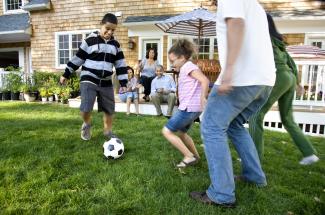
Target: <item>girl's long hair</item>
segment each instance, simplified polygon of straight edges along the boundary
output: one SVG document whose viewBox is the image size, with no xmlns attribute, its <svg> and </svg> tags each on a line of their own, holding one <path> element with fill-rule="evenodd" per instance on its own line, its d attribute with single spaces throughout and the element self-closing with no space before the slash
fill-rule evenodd
<svg viewBox="0 0 325 215">
<path fill-rule="evenodd" d="M 276 27 L 273 19 L 271 15 L 267 13 L 266 12 L 268 23 L 269 29 L 269 33 L 271 37 L 274 37 L 281 41 L 283 41 L 283 38 L 282 34 L 279 33 Z"/>
</svg>

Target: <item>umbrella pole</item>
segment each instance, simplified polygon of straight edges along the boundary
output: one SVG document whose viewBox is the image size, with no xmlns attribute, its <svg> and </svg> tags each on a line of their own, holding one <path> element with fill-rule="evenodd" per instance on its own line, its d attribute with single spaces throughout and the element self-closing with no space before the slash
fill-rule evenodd
<svg viewBox="0 0 325 215">
<path fill-rule="evenodd" d="M 199 55 L 200 43 L 201 35 L 202 31 L 201 33 L 202 29 L 202 21 L 200 18 L 199 22 L 198 35 L 198 47 L 197 60 L 199 60 Z"/>
</svg>

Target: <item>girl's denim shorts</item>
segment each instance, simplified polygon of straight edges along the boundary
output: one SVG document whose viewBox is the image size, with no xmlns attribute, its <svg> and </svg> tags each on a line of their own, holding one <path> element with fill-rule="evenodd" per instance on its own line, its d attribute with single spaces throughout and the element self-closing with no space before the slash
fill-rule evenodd
<svg viewBox="0 0 325 215">
<path fill-rule="evenodd" d="M 182 110 L 177 110 L 172 116 L 169 120 L 165 126 L 167 128 L 171 131 L 174 132 L 180 131 L 186 133 L 190 128 L 194 120 L 198 118 L 200 116 L 201 112 L 189 112 Z"/>
</svg>

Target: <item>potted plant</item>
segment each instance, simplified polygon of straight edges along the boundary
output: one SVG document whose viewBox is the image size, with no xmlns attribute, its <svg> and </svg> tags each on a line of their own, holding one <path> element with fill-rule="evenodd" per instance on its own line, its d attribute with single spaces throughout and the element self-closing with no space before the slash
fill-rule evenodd
<svg viewBox="0 0 325 215">
<path fill-rule="evenodd" d="M 54 93 L 52 88 L 49 88 L 47 92 L 48 100 L 49 102 L 53 102 L 53 97 Z"/>
<path fill-rule="evenodd" d="M 36 98 L 35 87 L 32 86 L 30 82 L 27 81 L 27 83 L 22 84 L 20 90 L 23 94 L 23 97 L 26 102 L 32 102 L 36 100 Z"/>
<path fill-rule="evenodd" d="M 6 70 L 9 71 L 9 75 L 8 73 L 6 77 L 7 86 L 11 93 L 11 100 L 19 100 L 19 96 L 20 92 L 19 91 L 22 80 L 20 71 L 16 69 L 16 71 L 14 67 L 7 67 Z"/>
<path fill-rule="evenodd" d="M 27 102 L 31 102 L 36 100 L 38 94 L 36 86 L 32 84 L 32 77 L 27 76 L 26 79 L 26 81 L 22 84 L 20 89 L 23 95 L 24 100 Z"/>
<path fill-rule="evenodd" d="M 47 89 L 45 87 L 41 87 L 40 89 L 39 87 L 39 91 L 41 98 L 42 102 L 46 102 L 47 101 L 48 93 Z"/>
<path fill-rule="evenodd" d="M 69 87 L 64 87 L 64 89 L 63 87 L 60 95 L 61 101 L 63 104 L 65 104 L 69 101 L 68 100 L 71 96 L 72 89 Z"/>
<path fill-rule="evenodd" d="M 3 93 L 2 92 L 3 90 L 1 86 L 0 88 L 0 100 L 2 100 L 2 95 Z"/>
<path fill-rule="evenodd" d="M 60 98 L 59 97 L 61 93 L 61 87 L 57 86 L 56 87 L 52 87 L 54 88 L 52 89 L 54 94 L 55 101 L 57 101 L 58 102 Z"/>
<path fill-rule="evenodd" d="M 11 94 L 8 83 L 6 79 L 6 77 L 3 82 L 4 84 L 3 83 L 2 96 L 2 100 L 10 100 L 11 98 Z"/>
</svg>

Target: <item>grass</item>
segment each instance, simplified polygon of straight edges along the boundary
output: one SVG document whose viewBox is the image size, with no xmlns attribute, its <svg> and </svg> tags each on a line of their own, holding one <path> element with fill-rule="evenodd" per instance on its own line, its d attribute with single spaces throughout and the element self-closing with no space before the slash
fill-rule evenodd
<svg viewBox="0 0 325 215">
<path fill-rule="evenodd" d="M 266 132 L 266 159 L 263 167 L 268 179 L 268 187 L 260 189 L 243 183 L 237 183 L 236 190 L 238 205 L 236 209 L 220 209 L 213 206 L 208 206 L 192 201 L 188 196 L 188 192 L 194 190 L 204 190 L 209 184 L 208 169 L 202 148 L 198 146 L 199 151 L 203 158 L 199 164 L 186 170 L 186 174 L 182 174 L 173 167 L 181 158 L 180 154 L 166 142 L 159 132 L 167 119 L 148 116 L 137 117 L 132 115 L 128 117 L 121 113 L 115 115 L 114 130 L 124 142 L 126 150 L 122 158 L 114 161 L 103 159 L 102 150 L 103 143 L 101 114 L 93 113 L 93 138 L 88 142 L 80 141 L 79 132 L 81 121 L 78 110 L 58 104 L 50 105 L 13 102 L 0 102 L 0 214 L 151 214 L 273 214 L 325 214 L 325 139 L 310 137 L 322 160 L 311 166 L 301 166 L 297 163 L 302 157 L 286 133 Z M 196 143 L 201 144 L 198 125 L 195 124 L 190 133 Z M 240 164 L 232 148 L 235 173 L 240 173 Z"/>
</svg>

